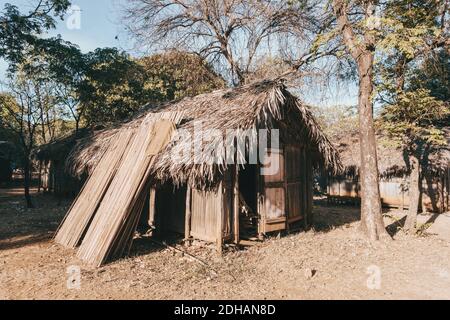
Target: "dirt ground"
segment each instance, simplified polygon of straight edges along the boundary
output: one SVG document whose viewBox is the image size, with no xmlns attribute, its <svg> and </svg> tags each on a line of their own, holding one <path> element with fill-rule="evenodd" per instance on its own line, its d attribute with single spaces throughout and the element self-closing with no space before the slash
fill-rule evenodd
<svg viewBox="0 0 450 320">
<path fill-rule="evenodd" d="M 450 244 L 432 235 L 424 233 L 418 236 L 406 236 L 392 216 L 401 218 L 402 212 L 388 211 L 385 220 L 394 238 L 393 242 L 372 244 L 366 241 L 358 232 L 358 210 L 354 207 L 337 207 L 315 206 L 316 219 L 315 230 L 271 239 L 242 251 L 230 250 L 220 258 L 215 252 L 213 247 L 198 242 L 186 250 L 206 262 L 208 267 L 189 256 L 144 239 L 136 240 L 130 258 L 117 261 L 98 269 L 89 268 L 76 258 L 74 252 L 54 244 L 51 238 L 69 206 L 69 201 L 59 201 L 48 195 L 33 195 L 36 209 L 25 210 L 20 190 L 0 189 L 0 299 L 7 299 L 450 299 Z M 77 267 L 81 268 L 81 277 L 76 276 Z M 425 222 L 431 217 L 423 216 L 420 221 Z"/>
</svg>

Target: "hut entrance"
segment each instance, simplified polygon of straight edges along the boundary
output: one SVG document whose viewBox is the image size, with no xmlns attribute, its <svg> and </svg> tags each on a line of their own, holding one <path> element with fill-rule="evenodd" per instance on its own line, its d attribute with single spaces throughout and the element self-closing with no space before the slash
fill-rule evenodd
<svg viewBox="0 0 450 320">
<path fill-rule="evenodd" d="M 258 192 L 257 187 L 258 169 L 257 165 L 246 165 L 244 169 L 239 169 L 239 214 L 240 212 L 239 220 L 240 238 L 245 239 L 254 239 L 258 234 L 258 219 L 257 196 Z"/>
<path fill-rule="evenodd" d="M 141 223 L 147 220 L 152 229 L 153 229 L 152 236 L 166 240 L 177 239 L 183 236 L 185 225 L 185 211 L 186 187 L 175 188 L 172 184 L 167 183 L 159 188 L 150 190 L 148 200 L 148 204 L 144 209 L 141 219 Z"/>
</svg>

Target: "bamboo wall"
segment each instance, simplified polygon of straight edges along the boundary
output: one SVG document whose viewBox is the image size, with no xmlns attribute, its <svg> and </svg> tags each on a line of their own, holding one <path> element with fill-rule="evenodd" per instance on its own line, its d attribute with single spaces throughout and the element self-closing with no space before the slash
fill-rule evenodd
<svg viewBox="0 0 450 320">
<path fill-rule="evenodd" d="M 231 204 L 229 192 L 228 190 L 224 189 L 222 184 L 220 184 L 217 190 L 212 191 L 192 190 L 191 207 L 192 214 L 191 219 L 191 236 L 198 239 L 206 241 L 214 242 L 218 241 L 220 230 L 222 230 L 222 237 L 225 238 L 229 237 L 231 233 L 230 225 L 230 220 L 231 216 L 230 212 Z"/>
</svg>

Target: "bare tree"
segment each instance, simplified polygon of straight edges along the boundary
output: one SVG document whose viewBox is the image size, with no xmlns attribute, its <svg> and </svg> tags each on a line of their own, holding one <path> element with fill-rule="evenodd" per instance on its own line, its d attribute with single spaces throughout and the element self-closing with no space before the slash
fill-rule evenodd
<svg viewBox="0 0 450 320">
<path fill-rule="evenodd" d="M 38 133 L 38 129 L 41 125 L 42 115 L 35 89 L 33 83 L 23 77 L 19 76 L 10 82 L 9 90 L 10 94 L 0 94 L 0 112 L 3 118 L 1 124 L 15 133 L 19 140 L 22 151 L 22 157 L 24 169 L 24 191 L 26 203 L 28 208 L 34 207 L 30 195 L 30 189 L 32 173 L 31 153 L 36 143 L 36 136 Z"/>
<path fill-rule="evenodd" d="M 58 102 L 61 108 L 72 118 L 75 123 L 75 134 L 78 134 L 80 128 L 80 124 L 85 114 L 86 106 L 80 103 L 78 95 L 73 88 L 68 85 L 59 83 L 55 87 L 56 93 L 57 91 L 57 96 Z"/>
<path fill-rule="evenodd" d="M 150 46 L 165 49 L 180 49 L 194 52 L 220 65 L 225 65 L 229 75 L 229 79 L 236 85 L 243 83 L 247 75 L 253 71 L 258 60 L 269 55 L 274 52 L 278 53 L 282 50 L 279 41 L 292 41 L 292 46 L 300 44 L 299 39 L 303 38 L 307 42 L 307 33 L 317 27 L 311 16 L 311 11 L 302 7 L 303 1 L 247 0 L 128 0 L 125 16 L 130 32 L 142 43 Z"/>
<path fill-rule="evenodd" d="M 362 202 L 361 207 L 361 227 L 371 240 L 377 240 L 381 238 L 390 238 L 385 228 L 382 215 L 379 185 L 379 176 L 377 160 L 376 140 L 373 119 L 373 103 L 374 85 L 373 81 L 375 48 L 376 42 L 373 28 L 375 16 L 375 1 L 370 0 L 364 1 L 358 1 L 350 5 L 347 0 L 333 0 L 333 10 L 336 17 L 338 29 L 349 53 L 356 62 L 359 80 L 359 129 L 361 162 L 360 169 Z M 361 23 L 366 24 L 361 28 L 357 28 Z M 350 14 L 354 18 L 350 20 Z"/>
</svg>

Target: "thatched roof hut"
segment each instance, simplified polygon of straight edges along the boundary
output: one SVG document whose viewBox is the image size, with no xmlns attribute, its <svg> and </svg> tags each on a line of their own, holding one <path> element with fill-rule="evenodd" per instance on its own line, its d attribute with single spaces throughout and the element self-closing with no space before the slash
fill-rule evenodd
<svg viewBox="0 0 450 320">
<path fill-rule="evenodd" d="M 382 178 L 402 177 L 408 175 L 409 167 L 408 155 L 399 147 L 393 145 L 387 137 L 380 134 L 376 137 L 378 141 L 377 148 L 378 164 L 380 176 Z M 351 136 L 342 136 L 335 144 L 340 156 L 344 169 L 344 175 L 348 177 L 357 177 L 360 164 L 360 147 L 358 135 L 353 135 Z M 448 146 L 430 155 L 429 160 L 422 169 L 430 175 L 438 175 L 443 172 L 447 171 L 450 166 L 450 127 L 445 130 L 448 142 Z"/>
<path fill-rule="evenodd" d="M 224 133 L 228 130 L 238 129 L 242 130 L 277 127 L 277 123 L 282 122 L 287 129 L 287 133 L 292 139 L 307 143 L 312 152 L 314 166 L 323 166 L 335 172 L 339 171 L 342 167 L 336 150 L 321 130 L 308 107 L 300 102 L 296 97 L 290 94 L 281 80 L 272 81 L 268 80 L 233 89 L 224 89 L 174 102 L 161 104 L 156 106 L 152 105 L 145 106 L 139 114 L 133 119 L 109 129 L 96 132 L 79 141 L 70 153 L 66 162 L 66 168 L 72 175 L 80 176 L 84 173 L 91 172 L 110 143 L 120 131 L 129 127 L 138 125 L 147 114 L 154 114 L 156 119 L 162 113 L 177 113 L 181 121 L 176 130 L 187 130 L 192 132 L 196 122 L 201 122 L 205 133 L 215 130 L 220 130 Z M 160 181 L 172 180 L 177 186 L 189 181 L 192 185 L 203 186 L 214 181 L 225 171 L 227 166 L 225 148 L 216 157 L 214 164 L 210 164 L 205 158 L 197 164 L 190 160 L 173 162 L 172 155 L 173 149 L 188 144 L 196 145 L 201 143 L 196 136 L 192 142 L 191 137 L 187 135 L 183 137 L 178 137 L 158 156 L 153 172 L 154 177 Z M 211 145 L 223 143 L 220 138 Z"/>
<path fill-rule="evenodd" d="M 44 161 L 59 160 L 65 161 L 69 154 L 72 150 L 78 141 L 84 138 L 93 133 L 93 131 L 86 128 L 81 128 L 77 132 L 73 131 L 66 134 L 62 136 L 55 140 L 43 145 L 37 147 L 33 152 L 33 156 L 36 160 L 40 161 Z"/>
<path fill-rule="evenodd" d="M 383 204 L 395 207 L 407 207 L 409 203 L 409 162 L 408 155 L 404 153 L 402 149 L 393 145 L 388 138 L 380 134 L 376 137 L 378 141 L 377 149 L 378 163 L 380 178 L 380 191 Z M 422 200 L 423 208 L 437 212 L 443 212 L 450 207 L 449 199 L 450 181 L 450 127 L 445 129 L 448 146 L 436 152 L 430 154 L 427 161 L 422 161 Z M 336 175 L 331 174 L 328 178 L 327 189 L 329 200 L 349 202 L 359 201 L 360 190 L 359 179 L 360 155 L 360 146 L 358 136 L 352 135 L 342 136 L 336 144 L 335 143 L 344 167 L 343 173 Z"/>
<path fill-rule="evenodd" d="M 281 80 L 271 81 L 267 80 L 238 88 L 221 90 L 169 103 L 145 106 L 136 117 L 115 127 L 93 133 L 78 141 L 66 160 L 66 170 L 76 177 L 88 173 L 91 178 L 99 175 L 100 179 L 89 179 L 78 199 L 92 196 L 91 189 L 99 191 L 97 199 L 103 204 L 103 192 L 108 195 L 108 204 L 123 195 L 121 186 L 128 186 L 131 180 L 141 181 L 147 190 L 139 189 L 132 199 L 139 199 L 146 204 L 141 214 L 145 224 L 163 235 L 168 231 L 184 234 L 186 240 L 195 239 L 214 242 L 220 248 L 225 241 L 239 242 L 244 236 L 248 239 L 259 238 L 270 232 L 309 226 L 312 218 L 313 180 L 313 168 L 323 167 L 337 173 L 342 167 L 336 150 L 321 130 L 310 110 L 288 91 Z M 169 119 L 176 127 L 176 135 L 168 137 L 168 143 L 154 155 L 144 177 L 128 176 L 130 166 L 120 166 L 122 152 L 112 162 L 106 159 L 117 150 L 123 150 L 110 147 L 123 140 L 121 136 L 145 129 L 149 122 L 159 123 L 161 119 Z M 89 229 L 90 214 L 96 215 L 95 206 L 86 219 L 86 210 L 71 211 L 62 230 L 61 239 L 70 239 L 59 243 L 74 246 L 80 243 L 95 247 L 81 239 L 85 229 Z M 136 152 L 136 141 L 132 140 L 133 151 L 122 151 L 125 159 L 143 154 Z M 256 150 L 260 158 L 255 162 L 247 161 Z M 102 181 L 106 177 L 113 179 L 111 190 L 109 182 Z M 104 217 L 104 211 L 99 209 L 106 222 L 109 213 Z M 78 224 L 80 215 L 86 223 Z M 267 140 L 259 139 L 265 135 L 270 136 Z M 72 237 L 74 227 L 79 231 Z M 113 173 L 117 165 L 119 174 Z M 135 165 L 140 168 L 141 162 Z"/>
<path fill-rule="evenodd" d="M 77 131 L 71 132 L 53 141 L 38 147 L 33 151 L 33 158 L 39 163 L 36 167 L 39 171 L 39 189 L 46 191 L 52 192 L 59 196 L 73 197 L 79 192 L 86 177 L 86 175 L 78 176 L 73 176 L 66 171 L 66 160 L 78 141 L 88 136 L 93 133 L 90 129 L 84 128 Z"/>
</svg>

